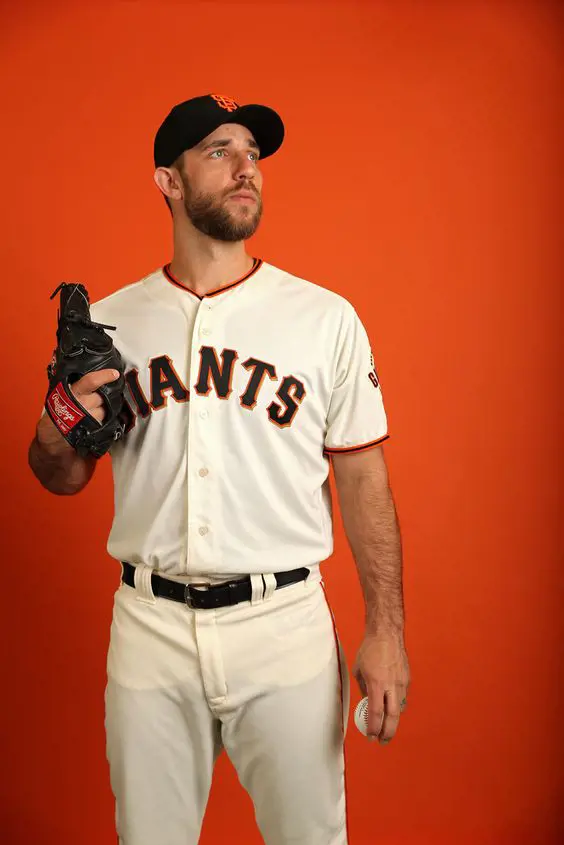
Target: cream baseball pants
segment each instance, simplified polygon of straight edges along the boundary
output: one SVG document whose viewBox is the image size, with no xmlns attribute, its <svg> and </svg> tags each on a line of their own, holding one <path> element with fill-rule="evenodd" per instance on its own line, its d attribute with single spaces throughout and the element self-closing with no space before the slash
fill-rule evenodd
<svg viewBox="0 0 564 845">
<path fill-rule="evenodd" d="M 136 573 L 135 588 L 121 583 L 115 594 L 108 655 L 105 700 L 106 748 L 114 806 L 119 845 L 198 845 L 216 758 L 225 750 L 254 806 L 256 822 L 266 845 L 347 845 L 344 744 L 350 697 L 349 675 L 318 566 L 313 568 L 307 580 L 275 590 L 274 575 L 252 576 L 253 599 L 227 608 L 198 610 L 152 594 L 149 578 Z"/>
</svg>

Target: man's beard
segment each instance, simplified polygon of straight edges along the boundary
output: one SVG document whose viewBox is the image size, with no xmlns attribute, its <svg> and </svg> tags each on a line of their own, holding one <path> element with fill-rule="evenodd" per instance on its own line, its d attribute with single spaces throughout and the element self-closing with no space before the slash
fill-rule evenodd
<svg viewBox="0 0 564 845">
<path fill-rule="evenodd" d="M 248 239 L 256 232 L 262 215 L 262 200 L 252 186 L 241 186 L 229 192 L 233 194 L 243 190 L 252 192 L 256 199 L 256 206 L 243 205 L 245 213 L 240 215 L 232 214 L 224 202 L 228 194 L 218 199 L 217 195 L 211 194 L 194 194 L 186 180 L 183 180 L 185 187 L 184 206 L 188 217 L 196 229 L 216 240 L 227 242 L 235 242 Z"/>
</svg>

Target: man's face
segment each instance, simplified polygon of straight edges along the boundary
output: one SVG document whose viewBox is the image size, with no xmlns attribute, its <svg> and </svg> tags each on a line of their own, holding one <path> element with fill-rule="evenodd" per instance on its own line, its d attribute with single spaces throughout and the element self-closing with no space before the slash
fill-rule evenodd
<svg viewBox="0 0 564 845">
<path fill-rule="evenodd" d="M 221 126 L 194 148 L 183 153 L 180 175 L 184 186 L 184 207 L 189 218 L 195 227 L 205 234 L 217 240 L 233 242 L 250 238 L 258 227 L 262 212 L 262 176 L 258 168 L 259 149 L 250 131 L 239 124 L 226 124 Z"/>
</svg>

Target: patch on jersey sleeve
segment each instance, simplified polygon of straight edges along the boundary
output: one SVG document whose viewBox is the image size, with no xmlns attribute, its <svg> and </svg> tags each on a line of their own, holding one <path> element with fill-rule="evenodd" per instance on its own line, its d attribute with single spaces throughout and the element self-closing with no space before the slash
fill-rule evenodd
<svg viewBox="0 0 564 845">
<path fill-rule="evenodd" d="M 378 388 L 380 383 L 378 375 L 375 366 L 374 357 L 371 349 L 370 351 L 370 364 L 371 370 L 368 375 L 369 378 L 375 388 Z"/>
</svg>

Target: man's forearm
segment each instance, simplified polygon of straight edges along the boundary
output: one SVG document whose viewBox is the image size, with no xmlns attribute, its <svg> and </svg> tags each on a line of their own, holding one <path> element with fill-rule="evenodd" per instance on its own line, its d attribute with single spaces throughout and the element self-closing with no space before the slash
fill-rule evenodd
<svg viewBox="0 0 564 845">
<path fill-rule="evenodd" d="M 369 474 L 339 488 L 340 506 L 344 526 L 357 568 L 366 606 L 366 632 L 373 635 L 395 633 L 403 636 L 404 625 L 403 573 L 401 536 L 393 496 L 387 484 L 383 486 L 381 477 Z"/>
<path fill-rule="evenodd" d="M 95 458 L 81 458 L 64 440 L 58 433 L 48 417 L 44 416 L 38 423 L 35 437 L 30 444 L 28 452 L 28 462 L 32 471 L 44 488 L 57 495 L 72 495 L 81 491 L 89 481 L 95 470 Z"/>
</svg>

